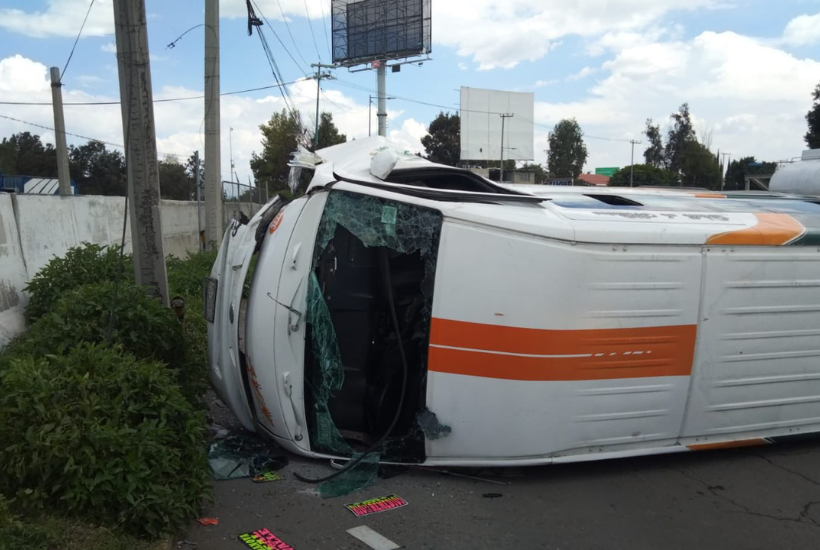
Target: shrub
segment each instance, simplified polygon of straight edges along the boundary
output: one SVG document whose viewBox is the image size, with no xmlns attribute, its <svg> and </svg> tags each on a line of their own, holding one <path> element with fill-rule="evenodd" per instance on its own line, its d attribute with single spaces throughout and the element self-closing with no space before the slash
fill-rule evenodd
<svg viewBox="0 0 820 550">
<path fill-rule="evenodd" d="M 0 462 L 6 471 L 0 478 L 0 491 L 15 496 L 26 508 L 48 507 L 74 515 L 88 515 L 104 525 L 119 526 L 133 534 L 156 537 L 174 530 L 196 514 L 200 500 L 208 495 L 210 486 L 205 450 L 204 423 L 202 415 L 185 399 L 165 366 L 159 363 L 138 360 L 120 347 L 81 344 L 64 356 L 22 357 L 12 358 L 0 375 L 0 442 Z"/>
<path fill-rule="evenodd" d="M 178 295 L 186 298 L 197 296 L 200 300 L 203 292 L 203 278 L 209 275 L 217 255 L 216 251 L 200 252 L 189 255 L 187 259 L 180 259 L 170 255 L 166 262 L 169 287 L 172 296 Z"/>
<path fill-rule="evenodd" d="M 57 302 L 62 292 L 87 284 L 108 280 L 114 281 L 119 265 L 120 247 L 116 246 L 107 247 L 85 242 L 82 246 L 69 249 L 63 258 L 54 258 L 32 278 L 25 289 L 31 295 L 26 311 L 27 318 L 32 321 L 49 312 Z M 121 274 L 123 279 L 133 281 L 133 265 L 131 255 L 126 254 Z"/>
</svg>

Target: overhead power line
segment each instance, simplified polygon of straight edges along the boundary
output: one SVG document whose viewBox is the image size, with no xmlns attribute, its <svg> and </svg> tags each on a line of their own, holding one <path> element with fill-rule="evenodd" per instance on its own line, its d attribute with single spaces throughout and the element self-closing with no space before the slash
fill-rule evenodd
<svg viewBox="0 0 820 550">
<path fill-rule="evenodd" d="M 80 138 L 89 141 L 94 141 L 124 150 L 125 146 L 116 143 L 110 142 L 96 138 L 65 131 L 64 134 L 70 136 Z M 57 131 L 52 127 L 43 125 L 0 114 L 0 118 L 9 120 L 54 132 Z M 158 152 L 158 155 L 166 157 L 172 156 L 177 157 L 178 155 L 167 153 Z"/>
<path fill-rule="evenodd" d="M 75 49 L 80 38 L 82 34 L 83 30 L 95 1 L 96 0 L 91 0 L 87 11 L 77 36 L 74 42 L 67 60 L 61 73 L 60 79 L 61 81 L 69 65 L 74 53 Z"/>
<path fill-rule="evenodd" d="M 288 55 L 303 75 L 308 76 L 308 72 L 305 68 L 301 66 L 285 45 L 265 16 L 261 11 L 255 0 L 247 0 L 247 2 L 249 13 L 257 12 L 261 18 L 274 35 L 277 40 Z M 290 27 L 284 14 L 281 4 L 279 4 L 280 11 L 282 14 L 285 24 L 294 46 L 299 56 L 305 65 L 310 65 L 305 60 L 301 53 L 291 32 Z"/>
<path fill-rule="evenodd" d="M 321 55 L 319 51 L 318 44 L 316 40 L 314 31 L 308 7 L 307 0 L 304 0 L 304 4 L 311 35 L 320 64 L 322 60 Z"/>
</svg>

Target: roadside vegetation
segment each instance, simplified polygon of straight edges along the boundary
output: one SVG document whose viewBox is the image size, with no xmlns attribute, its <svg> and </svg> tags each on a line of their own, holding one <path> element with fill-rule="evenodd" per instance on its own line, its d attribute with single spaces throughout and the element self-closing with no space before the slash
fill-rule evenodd
<svg viewBox="0 0 820 550">
<path fill-rule="evenodd" d="M 116 303 L 113 299 L 120 259 L 119 249 L 85 244 L 52 261 L 32 279 L 27 289 L 31 298 L 27 313 L 31 330 L 0 353 L 0 529 L 0 550 L 151 548 L 150 541 L 172 534 L 198 513 L 200 504 L 211 497 L 207 463 L 205 409 L 200 399 L 207 388 L 206 325 L 202 315 L 202 278 L 208 274 L 216 254 L 198 253 L 186 259 L 168 258 L 170 295 L 183 297 L 187 306 L 184 322 L 134 283 L 131 257 L 125 254 Z"/>
</svg>

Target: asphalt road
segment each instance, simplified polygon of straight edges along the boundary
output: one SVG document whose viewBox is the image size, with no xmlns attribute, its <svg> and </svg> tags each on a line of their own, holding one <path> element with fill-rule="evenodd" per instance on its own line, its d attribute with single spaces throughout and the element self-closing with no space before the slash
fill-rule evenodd
<svg viewBox="0 0 820 550">
<path fill-rule="evenodd" d="M 388 480 L 379 479 L 373 486 L 351 496 L 323 500 L 314 493 L 314 487 L 295 480 L 292 472 L 318 477 L 332 471 L 326 463 L 293 456 L 280 481 L 257 485 L 248 479 L 214 482 L 215 502 L 204 515 L 219 518 L 219 525 L 204 527 L 193 521 L 184 539 L 197 544 L 196 550 L 226 550 L 248 548 L 236 539 L 240 533 L 266 528 L 297 550 L 365 550 L 369 548 L 346 533 L 352 527 L 366 525 L 404 548 L 428 550 L 507 549 L 615 550 L 732 549 L 820 549 L 820 441 L 775 446 L 679 454 L 568 465 L 503 470 L 503 475 L 484 475 L 507 486 L 415 469 Z M 361 518 L 356 518 L 342 505 L 391 494 L 399 495 L 410 503 L 405 507 Z M 486 493 L 501 493 L 501 497 L 487 498 Z"/>
</svg>

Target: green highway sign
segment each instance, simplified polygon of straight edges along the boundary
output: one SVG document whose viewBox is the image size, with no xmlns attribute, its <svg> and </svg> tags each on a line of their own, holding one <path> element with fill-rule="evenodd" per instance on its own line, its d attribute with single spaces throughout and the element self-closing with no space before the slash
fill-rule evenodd
<svg viewBox="0 0 820 550">
<path fill-rule="evenodd" d="M 603 175 L 608 177 L 612 177 L 619 169 L 618 167 L 604 167 L 600 168 L 595 168 L 595 175 Z"/>
</svg>

